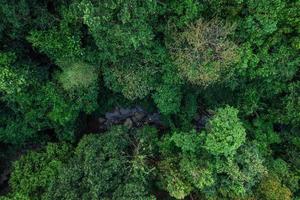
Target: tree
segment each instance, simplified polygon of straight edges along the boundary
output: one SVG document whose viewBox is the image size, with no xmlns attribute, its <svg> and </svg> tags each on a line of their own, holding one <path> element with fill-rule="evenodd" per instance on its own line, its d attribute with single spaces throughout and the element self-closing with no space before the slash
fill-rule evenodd
<svg viewBox="0 0 300 200">
<path fill-rule="evenodd" d="M 133 64 L 122 68 L 122 66 L 106 68 L 104 70 L 104 80 L 107 87 L 112 89 L 115 92 L 119 92 L 123 94 L 127 98 L 130 100 L 141 99 L 148 95 L 154 88 L 156 79 L 155 77 L 156 71 L 148 67 L 142 68 L 141 64 L 137 63 L 131 63 Z"/>
<path fill-rule="evenodd" d="M 161 59 L 165 61 L 161 64 L 161 71 L 162 76 L 160 81 L 161 81 L 155 88 L 155 90 L 152 96 L 153 99 L 156 105 L 162 114 L 167 115 L 175 113 L 178 113 L 180 109 L 180 106 L 183 94 L 182 89 L 183 80 L 179 77 L 177 68 L 174 66 L 167 53 L 167 52 L 164 51 L 164 53 Z"/>
<path fill-rule="evenodd" d="M 298 110 L 300 102 L 300 97 L 299 93 L 300 89 L 300 82 L 298 81 L 289 85 L 287 91 L 288 91 L 288 95 L 287 95 L 283 98 L 282 107 L 283 107 L 286 114 L 284 116 L 279 110 L 279 121 L 281 121 L 285 123 L 292 124 L 295 126 L 299 126 L 299 112 Z"/>
<path fill-rule="evenodd" d="M 292 199 L 292 194 L 291 192 L 286 186 L 282 185 L 276 176 L 269 175 L 263 179 L 258 188 L 259 195 L 263 198 L 267 200 L 288 200 Z"/>
<path fill-rule="evenodd" d="M 0 57 L 0 70 L 1 68 L 0 77 L 0 92 L 6 95 L 12 96 L 19 92 L 23 89 L 30 84 L 29 77 L 28 77 L 30 72 L 25 69 L 29 66 L 14 67 L 15 62 L 16 64 L 16 59 L 17 59 L 15 54 L 10 52 L 1 52 Z"/>
<path fill-rule="evenodd" d="M 201 142 L 202 138 L 200 134 L 199 134 L 194 131 L 183 133 L 185 132 L 175 132 L 171 135 L 165 136 L 160 146 L 160 150 L 163 158 L 158 166 L 160 171 L 160 180 L 161 180 L 163 189 L 167 190 L 171 196 L 177 199 L 183 199 L 187 196 L 194 190 L 203 190 L 208 187 L 214 184 L 213 171 L 207 163 L 203 162 L 199 158 L 201 151 Z"/>
<path fill-rule="evenodd" d="M 241 146 L 238 150 L 235 156 L 231 156 L 226 158 L 215 157 L 214 167 L 216 167 L 217 178 L 217 182 L 214 189 L 216 196 L 220 196 L 224 198 L 231 199 L 245 198 L 250 196 L 254 187 L 256 186 L 267 173 L 267 169 L 264 164 L 264 160 L 262 156 L 258 150 L 255 143 L 249 143 L 249 144 Z"/>
<path fill-rule="evenodd" d="M 63 31 L 58 30 L 54 29 L 45 31 L 39 31 L 33 30 L 27 38 L 30 43 L 32 43 L 32 46 L 38 49 L 41 53 L 45 53 L 46 54 L 55 61 L 63 60 L 68 59 L 74 59 L 82 56 L 82 51 L 80 48 L 80 42 L 79 38 L 75 36 L 68 32 L 64 33 Z"/>
<path fill-rule="evenodd" d="M 30 87 L 34 91 L 36 88 L 35 83 L 40 80 L 37 77 L 37 72 L 32 65 L 28 63 L 20 61 L 14 53 L 10 52 L 0 52 L 0 88 L 1 102 L 4 106 L 2 112 L 5 111 L 7 112 L 5 116 L 3 115 L 3 123 L 0 127 L 0 141 L 8 143 L 18 144 L 22 143 L 28 139 L 34 137 L 36 133 L 39 126 L 42 126 L 42 124 L 33 127 L 29 125 L 30 121 L 31 120 L 27 120 L 33 112 L 30 112 L 26 109 L 30 100 L 30 96 L 27 91 Z M 33 121 L 31 123 L 33 124 L 37 121 Z"/>
<path fill-rule="evenodd" d="M 58 76 L 59 81 L 62 85 L 65 90 L 70 91 L 78 89 L 85 89 L 94 85 L 96 85 L 97 79 L 98 77 L 96 72 L 94 68 L 84 63 L 73 63 L 64 68 L 62 73 Z"/>
<path fill-rule="evenodd" d="M 117 199 L 126 197 L 127 195 L 133 198 L 142 197 L 146 199 L 152 199 L 149 190 L 147 178 L 150 175 L 144 160 L 142 160 L 147 158 L 143 151 L 150 153 L 147 149 L 151 151 L 147 144 L 154 142 L 150 140 L 138 140 L 137 146 L 132 157 L 127 150 L 130 144 L 126 129 L 122 127 L 113 127 L 110 131 L 103 135 L 89 135 L 84 137 L 78 145 L 75 151 L 75 156 L 64 169 L 56 181 L 49 187 L 49 191 L 45 195 L 47 199 L 97 199 L 102 198 Z M 136 137 L 144 138 L 145 136 L 150 138 L 155 137 L 155 130 L 146 128 L 136 132 Z M 136 159 L 140 161 L 138 163 Z"/>
<path fill-rule="evenodd" d="M 193 0 L 187 0 L 179 1 L 173 0 L 169 0 L 165 2 L 164 7 L 165 7 L 164 12 L 166 13 L 162 13 L 166 16 L 168 16 L 168 24 L 174 24 L 179 28 L 184 28 L 194 21 L 199 18 L 200 13 L 203 9 L 203 5 L 197 1 Z M 163 27 L 164 29 L 169 28 L 167 27 Z"/>
<path fill-rule="evenodd" d="M 61 145 L 53 144 L 48 144 L 47 148 L 39 152 L 30 152 L 14 163 L 13 168 L 13 172 L 10 179 L 10 184 L 12 188 L 12 199 L 18 199 L 21 195 L 26 199 L 41 199 L 42 196 L 51 182 L 59 176 L 59 172 L 63 166 L 68 160 L 71 154 L 71 147 L 66 144 L 59 144 Z"/>
<path fill-rule="evenodd" d="M 169 46 L 169 50 L 174 60 L 174 62 L 178 67 L 180 75 L 190 82 L 190 83 L 204 87 L 219 81 L 225 77 L 224 73 L 229 70 L 227 69 L 239 60 L 238 49 L 234 43 L 227 38 L 233 31 L 233 26 L 231 26 L 215 19 L 207 22 L 201 19 L 190 25 L 184 32 L 176 33 L 173 37 L 172 43 L 167 46 Z"/>
<path fill-rule="evenodd" d="M 13 173 L 10 182 L 12 190 L 8 197 L 17 198 L 20 196 L 30 199 L 97 199 L 101 198 L 118 199 L 134 198 L 149 199 L 155 199 L 150 190 L 151 188 L 149 181 L 152 175 L 154 168 L 148 164 L 150 159 L 152 159 L 156 151 L 157 135 L 155 128 L 145 127 L 141 129 L 130 132 L 125 127 L 114 127 L 109 131 L 102 135 L 90 134 L 81 139 L 75 150 L 68 145 L 63 143 L 59 144 L 48 144 L 46 148 L 40 151 L 28 153 L 19 160 L 14 163 Z M 134 147 L 131 152 L 130 147 Z"/>
<path fill-rule="evenodd" d="M 45 54 L 54 62 L 58 64 L 61 62 L 68 62 L 76 60 L 84 60 L 84 54 L 86 57 L 86 51 L 82 47 L 82 43 L 81 39 L 82 35 L 80 28 L 82 27 L 82 23 L 78 14 L 78 9 L 76 9 L 76 4 L 64 5 L 64 3 L 61 5 L 58 3 L 55 23 L 51 26 L 44 28 L 36 27 L 31 30 L 29 34 L 26 38 L 32 45 L 32 47 L 36 48 L 40 52 Z"/>
<path fill-rule="evenodd" d="M 240 133 L 241 135 L 235 140 L 237 144 L 228 143 L 221 140 L 215 140 L 215 135 L 209 138 L 208 134 L 214 135 L 217 132 L 198 133 L 194 130 L 187 132 L 181 132 L 177 131 L 165 136 L 160 144 L 160 152 L 162 158 L 158 166 L 161 184 L 163 189 L 168 191 L 170 195 L 178 199 L 183 199 L 192 193 L 198 193 L 207 198 L 214 198 L 218 197 L 222 199 L 227 199 L 244 198 L 250 196 L 253 188 L 267 172 L 263 159 L 255 143 L 250 143 L 246 145 L 242 144 L 245 139 L 245 130 L 237 117 L 237 110 L 229 106 L 218 110 L 215 114 L 207 123 L 207 129 L 212 130 L 218 127 L 218 133 Z M 223 148 L 216 148 L 220 143 Z"/>
<path fill-rule="evenodd" d="M 143 1 L 142 3 L 136 0 L 128 2 L 119 0 L 113 2 L 104 0 L 99 2 L 89 0 L 83 1 L 78 4 L 79 9 L 83 12 L 83 23 L 87 25 L 95 40 L 95 42 L 101 53 L 101 59 L 115 61 L 123 56 L 127 56 L 138 50 L 149 47 L 153 38 L 153 34 L 151 26 L 151 22 L 157 7 L 155 1 L 149 0 Z"/>
<path fill-rule="evenodd" d="M 300 108 L 300 67 L 300 1 L 294 0 L 180 0 L 8 0 L 0 0 L 0 164 L 0 194 L 10 190 L 3 199 L 82 200 L 97 199 L 206 199 L 211 200 L 300 199 L 299 179 L 300 165 Z M 103 120 L 102 116 L 114 110 L 135 123 L 129 128 L 110 125 L 124 122 L 120 120 Z M 143 106 L 143 115 L 126 116 L 127 109 Z M 102 131 L 95 133 L 84 132 L 97 127 Z M 158 124 L 151 119 L 159 115 Z M 14 161 L 10 176 L 8 167 Z M 5 187 L 9 177 L 10 188 Z M 138 122 L 134 119 L 144 118 Z"/>
<path fill-rule="evenodd" d="M 235 154 L 236 150 L 245 142 L 246 132 L 241 121 L 239 120 L 238 116 L 238 110 L 232 107 L 227 106 L 227 107 L 218 109 L 212 119 L 211 118 L 206 126 L 205 136 L 206 135 L 205 139 L 204 148 L 214 155 L 223 155 L 227 156 L 230 155 Z"/>
</svg>

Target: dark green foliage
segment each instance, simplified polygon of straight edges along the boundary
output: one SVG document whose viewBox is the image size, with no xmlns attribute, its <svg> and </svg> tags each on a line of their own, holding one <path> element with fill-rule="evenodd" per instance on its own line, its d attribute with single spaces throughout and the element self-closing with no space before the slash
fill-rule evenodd
<svg viewBox="0 0 300 200">
<path fill-rule="evenodd" d="M 13 39 L 21 39 L 21 37 L 24 37 L 24 32 L 27 28 L 26 27 L 27 23 L 26 20 L 28 20 L 30 11 L 29 6 L 25 0 L 19 1 L 10 1 L 2 0 L 1 2 L 1 6 L 0 13 L 2 24 L 1 22 L 0 31 L 0 39 L 2 40 L 7 38 L 4 37 L 8 35 Z"/>
<path fill-rule="evenodd" d="M 165 60 L 162 66 L 163 75 L 162 76 L 162 82 L 158 87 L 157 85 L 156 90 L 153 95 L 153 99 L 161 113 L 165 115 L 176 113 L 178 113 L 180 109 L 181 100 L 183 95 L 182 88 L 183 81 L 182 80 L 179 76 L 177 69 L 169 59 L 166 55 L 161 59 Z"/>
<path fill-rule="evenodd" d="M 96 44 L 101 52 L 101 57 L 106 60 L 116 61 L 121 56 L 127 56 L 132 53 L 132 50 L 140 50 L 149 46 L 153 37 L 153 33 L 150 26 L 151 20 L 157 8 L 155 1 L 149 0 L 141 2 L 136 0 L 132 1 L 124 1 L 120 0 L 114 1 L 92 1 L 88 0 L 80 2 L 78 6 L 83 14 L 83 23 L 87 25 L 93 36 Z"/>
<path fill-rule="evenodd" d="M 179 1 L 173 0 L 169 0 L 162 6 L 166 7 L 165 11 L 167 16 L 168 15 L 170 16 L 167 23 L 171 24 L 175 24 L 177 28 L 182 28 L 188 25 L 199 17 L 200 11 L 202 11 L 203 7 L 198 1 L 194 0 L 187 0 Z"/>
<path fill-rule="evenodd" d="M 0 0 L 0 189 L 1 199 L 83 200 L 98 199 L 150 199 L 257 200 L 282 200 L 300 199 L 300 136 L 300 53 L 300 2 L 295 0 L 145 0 Z"/>
<path fill-rule="evenodd" d="M 30 199 L 115 199 L 125 199 L 129 198 L 150 199 L 154 199 L 149 190 L 149 179 L 155 169 L 148 164 L 149 160 L 153 158 L 154 154 L 157 150 L 157 134 L 155 128 L 147 127 L 131 132 L 122 127 L 115 127 L 103 135 L 88 135 L 81 139 L 75 150 L 65 144 L 49 144 L 43 152 L 30 152 L 14 163 L 13 173 L 10 182 L 12 189 L 11 198 L 18 198 L 20 195 Z M 133 152 L 128 148 L 133 146 Z"/>
<path fill-rule="evenodd" d="M 81 46 L 81 34 L 80 29 L 82 25 L 77 22 L 80 21 L 79 17 L 76 13 L 77 11 L 74 5 L 70 5 L 69 8 L 63 6 L 57 10 L 59 10 L 58 16 L 62 19 L 56 25 L 49 28 L 45 30 L 35 29 L 32 30 L 27 37 L 27 40 L 31 43 L 33 47 L 38 49 L 42 53 L 47 54 L 52 60 L 57 62 L 60 61 L 66 62 L 66 60 L 70 60 L 79 59 L 83 57 L 84 52 Z"/>
<path fill-rule="evenodd" d="M 32 31 L 29 37 L 27 38 L 29 42 L 31 42 L 33 47 L 35 47 L 42 50 L 39 51 L 46 54 L 51 58 L 62 60 L 66 59 L 70 59 L 78 57 L 82 54 L 80 51 L 80 44 L 78 40 L 71 35 L 67 35 L 71 33 L 68 33 L 64 34 L 60 32 L 57 30 L 52 30 L 48 31 Z"/>
<path fill-rule="evenodd" d="M 122 178 L 126 172 L 125 170 L 126 159 L 125 154 L 121 154 L 120 152 L 124 152 L 126 145 L 126 141 L 122 136 L 123 132 L 122 129 L 114 129 L 109 133 L 101 137 L 94 135 L 87 136 L 80 141 L 75 151 L 75 157 L 65 169 L 63 174 L 58 179 L 57 183 L 50 187 L 50 191 L 48 196 L 57 199 L 67 199 L 69 195 L 74 197 L 71 199 L 92 199 L 105 198 L 107 194 L 116 189 L 117 185 L 121 184 Z"/>
<path fill-rule="evenodd" d="M 176 113 L 179 111 L 182 95 L 180 91 L 180 87 L 164 85 L 165 86 L 160 86 L 156 89 L 156 93 L 154 94 L 153 98 L 157 106 L 161 111 L 164 114 L 169 114 Z"/>
<path fill-rule="evenodd" d="M 191 89 L 185 91 L 184 96 L 181 103 L 181 111 L 178 115 L 178 119 L 180 127 L 184 130 L 190 130 L 193 126 L 192 121 L 194 118 L 198 110 L 198 102 L 199 92 L 194 89 L 191 88 Z"/>
<path fill-rule="evenodd" d="M 289 85 L 287 91 L 288 91 L 288 95 L 283 99 L 283 106 L 284 112 L 287 114 L 280 113 L 279 115 L 281 116 L 281 120 L 286 123 L 290 123 L 296 126 L 299 126 L 300 120 L 299 122 L 300 117 L 299 115 L 300 93 L 300 82 L 298 81 Z"/>
<path fill-rule="evenodd" d="M 42 194 L 46 191 L 49 184 L 58 176 L 59 172 L 63 166 L 69 158 L 71 149 L 68 145 L 64 144 L 57 145 L 55 144 L 49 144 L 46 149 L 42 152 L 30 152 L 19 160 L 15 162 L 13 168 L 13 172 L 10 180 L 10 184 L 12 188 L 12 191 L 14 198 L 18 198 L 18 196 L 24 196 L 24 198 L 33 199 L 40 199 Z"/>
</svg>

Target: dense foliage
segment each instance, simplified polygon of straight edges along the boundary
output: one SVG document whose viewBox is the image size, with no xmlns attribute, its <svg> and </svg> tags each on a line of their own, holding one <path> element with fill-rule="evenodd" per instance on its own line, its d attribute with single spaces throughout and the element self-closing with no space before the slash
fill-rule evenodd
<svg viewBox="0 0 300 200">
<path fill-rule="evenodd" d="M 0 0 L 0 195 L 0 199 L 64 199 L 68 200 L 91 199 L 155 199 L 260 200 L 300 200 L 300 2 L 296 0 L 160 0 Z M 109 112 L 116 108 L 130 108 L 140 106 L 153 115 L 140 114 L 120 119 Z M 111 117 L 112 121 L 102 122 L 104 116 Z M 141 124 L 138 118 L 145 118 Z"/>
</svg>

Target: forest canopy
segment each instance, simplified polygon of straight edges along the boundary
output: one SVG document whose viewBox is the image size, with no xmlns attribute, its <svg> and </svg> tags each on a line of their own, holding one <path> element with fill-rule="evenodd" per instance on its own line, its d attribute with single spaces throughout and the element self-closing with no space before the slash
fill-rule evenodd
<svg viewBox="0 0 300 200">
<path fill-rule="evenodd" d="M 300 1 L 294 0 L 69 0 L 0 0 L 0 200 L 94 200 L 98 199 L 133 200 L 203 199 L 208 200 L 300 200 Z"/>
</svg>

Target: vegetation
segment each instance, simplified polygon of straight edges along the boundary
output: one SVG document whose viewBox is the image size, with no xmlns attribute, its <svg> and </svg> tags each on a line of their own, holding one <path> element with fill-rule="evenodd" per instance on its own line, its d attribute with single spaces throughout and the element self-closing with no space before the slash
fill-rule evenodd
<svg viewBox="0 0 300 200">
<path fill-rule="evenodd" d="M 139 199 L 144 200 L 163 199 L 252 200 L 260 199 L 273 200 L 300 200 L 300 56 L 300 2 L 295 0 L 212 0 L 208 1 L 192 0 L 97 0 L 0 0 L 0 199 L 66 200 L 93 199 Z"/>
</svg>

